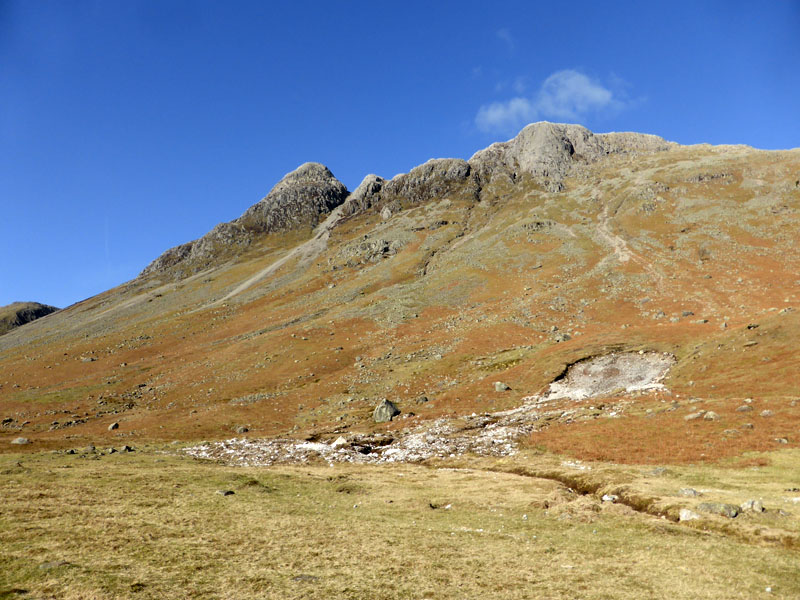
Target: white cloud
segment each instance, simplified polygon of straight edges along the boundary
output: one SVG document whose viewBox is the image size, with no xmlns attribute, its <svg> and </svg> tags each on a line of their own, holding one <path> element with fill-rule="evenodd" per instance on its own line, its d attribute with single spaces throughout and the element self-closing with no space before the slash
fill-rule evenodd
<svg viewBox="0 0 800 600">
<path fill-rule="evenodd" d="M 497 37 L 506 44 L 507 48 L 511 53 L 515 48 L 515 40 L 513 36 L 508 29 L 502 28 L 496 32 Z"/>
<path fill-rule="evenodd" d="M 548 119 L 580 121 L 590 113 L 625 108 L 625 103 L 610 90 L 598 82 L 575 70 L 563 70 L 551 74 L 541 85 L 538 91 L 531 97 L 516 96 L 508 100 L 481 106 L 475 118 L 475 124 L 481 131 L 505 133 L 516 132 L 527 123 L 543 118 Z"/>
<path fill-rule="evenodd" d="M 528 98 L 516 97 L 504 102 L 496 102 L 480 107 L 475 119 L 476 124 L 479 129 L 486 132 L 516 130 L 519 124 L 526 123 L 536 119 L 537 111 L 532 102 Z"/>
</svg>

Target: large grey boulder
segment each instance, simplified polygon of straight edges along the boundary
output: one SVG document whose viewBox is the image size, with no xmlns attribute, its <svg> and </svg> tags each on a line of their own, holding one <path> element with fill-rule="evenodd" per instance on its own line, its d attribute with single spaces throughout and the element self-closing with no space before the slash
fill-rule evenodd
<svg viewBox="0 0 800 600">
<path fill-rule="evenodd" d="M 373 420 L 378 423 L 391 421 L 393 418 L 401 413 L 395 404 L 388 400 L 384 399 L 375 407 L 373 414 Z"/>
</svg>

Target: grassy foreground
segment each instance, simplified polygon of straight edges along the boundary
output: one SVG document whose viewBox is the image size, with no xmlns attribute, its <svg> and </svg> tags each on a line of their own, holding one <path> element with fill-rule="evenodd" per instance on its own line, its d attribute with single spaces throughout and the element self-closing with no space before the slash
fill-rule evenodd
<svg viewBox="0 0 800 600">
<path fill-rule="evenodd" d="M 674 522 L 574 493 L 554 480 L 483 469 L 513 469 L 515 464 L 472 461 L 436 468 L 415 465 L 363 466 L 305 466 L 259 469 L 230 468 L 145 449 L 130 454 L 7 454 L 0 456 L 0 598 L 110 599 L 115 598 L 350 598 L 354 599 L 445 598 L 800 598 L 800 552 L 794 547 Z M 630 470 L 617 475 L 637 489 L 682 486 L 695 480 L 735 497 L 740 470 L 686 468 L 654 483 L 637 479 Z M 791 450 L 770 472 L 746 480 L 761 481 L 766 492 L 789 484 L 797 457 Z M 513 460 L 526 465 L 555 458 L 528 456 Z"/>
</svg>

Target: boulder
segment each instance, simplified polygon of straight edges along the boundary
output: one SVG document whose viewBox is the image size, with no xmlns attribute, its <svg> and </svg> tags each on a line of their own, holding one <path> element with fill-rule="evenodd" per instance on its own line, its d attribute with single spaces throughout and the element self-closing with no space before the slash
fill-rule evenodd
<svg viewBox="0 0 800 600">
<path fill-rule="evenodd" d="M 701 518 L 699 514 L 695 512 L 684 508 L 679 510 L 679 520 L 682 521 L 698 520 Z"/>
<path fill-rule="evenodd" d="M 712 514 L 723 516 L 730 518 L 734 518 L 740 513 L 740 508 L 735 505 L 725 503 L 713 502 L 705 502 L 707 503 L 702 503 L 697 507 L 700 511 Z"/>
<path fill-rule="evenodd" d="M 395 404 L 388 400 L 384 399 L 375 407 L 373 414 L 373 420 L 378 423 L 391 421 L 393 418 L 401 413 Z"/>
</svg>

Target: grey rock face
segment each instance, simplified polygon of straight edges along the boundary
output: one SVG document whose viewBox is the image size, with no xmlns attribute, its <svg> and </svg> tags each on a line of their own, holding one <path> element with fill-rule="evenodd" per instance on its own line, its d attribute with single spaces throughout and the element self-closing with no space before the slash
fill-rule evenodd
<svg viewBox="0 0 800 600">
<path fill-rule="evenodd" d="M 321 218 L 343 203 L 348 194 L 346 187 L 336 179 L 327 167 L 318 163 L 305 163 L 297 169 L 283 177 L 262 200 L 252 206 L 239 218 L 227 223 L 221 223 L 200 239 L 169 249 L 144 269 L 140 276 L 145 276 L 166 271 L 173 271 L 179 276 L 187 275 L 206 267 L 218 258 L 237 254 L 248 247 L 259 235 L 287 231 L 303 227 L 314 227 L 320 222 Z"/>
<path fill-rule="evenodd" d="M 488 182 L 498 176 L 508 177 L 513 181 L 523 174 L 531 175 L 550 191 L 556 192 L 563 190 L 563 180 L 575 164 L 594 162 L 609 154 L 628 152 L 657 152 L 667 150 L 673 145 L 656 136 L 633 133 L 612 133 L 596 135 L 582 126 L 544 122 L 529 124 L 512 140 L 494 144 L 472 156 L 469 161 L 483 183 Z"/>
<path fill-rule="evenodd" d="M 385 179 L 373 174 L 366 176 L 355 190 L 347 197 L 340 210 L 342 215 L 346 217 L 366 211 L 378 204 L 380 197 L 380 191 L 385 183 Z"/>
<path fill-rule="evenodd" d="M 238 219 L 233 222 L 247 230 L 262 233 L 290 230 L 302 226 L 314 226 L 320 221 L 320 215 L 327 214 L 344 202 L 348 194 L 346 187 L 336 179 L 328 168 L 318 163 L 305 163 L 294 171 L 286 175 L 269 193 L 265 198 L 251 207 Z"/>
<path fill-rule="evenodd" d="M 14 439 L 9 443 L 19 445 L 24 445 L 30 443 L 28 439 L 23 437 L 19 437 Z"/>
<path fill-rule="evenodd" d="M 391 421 L 396 416 L 400 414 L 400 411 L 395 404 L 388 400 L 384 399 L 376 406 L 373 412 L 373 420 L 378 423 Z"/>
</svg>

